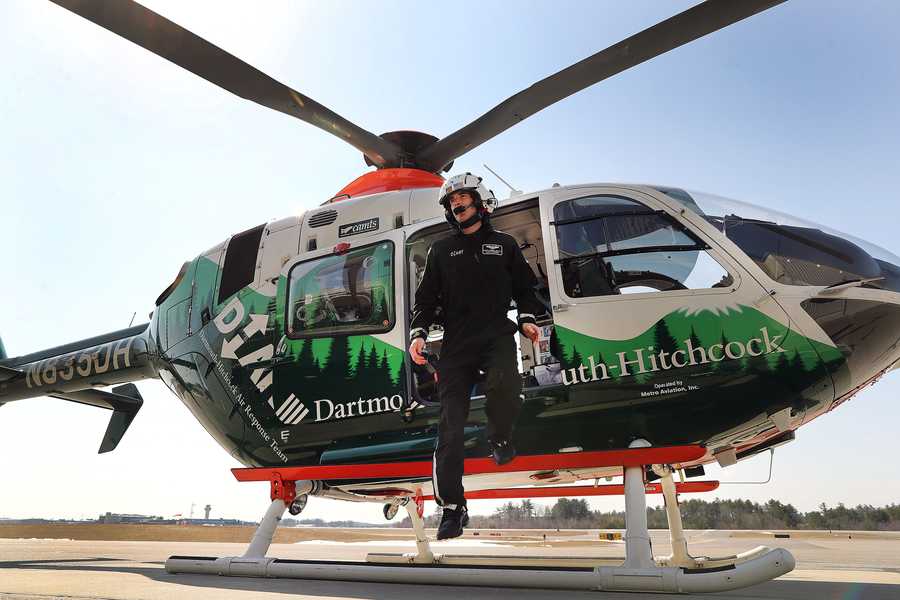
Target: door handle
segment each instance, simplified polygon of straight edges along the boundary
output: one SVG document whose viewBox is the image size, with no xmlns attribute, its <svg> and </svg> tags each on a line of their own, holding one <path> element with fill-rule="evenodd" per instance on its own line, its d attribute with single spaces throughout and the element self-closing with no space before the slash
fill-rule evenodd
<svg viewBox="0 0 900 600">
<path fill-rule="evenodd" d="M 567 310 L 572 305 L 567 303 L 561 303 L 557 304 L 552 304 L 551 308 L 553 312 L 563 312 Z"/>
</svg>

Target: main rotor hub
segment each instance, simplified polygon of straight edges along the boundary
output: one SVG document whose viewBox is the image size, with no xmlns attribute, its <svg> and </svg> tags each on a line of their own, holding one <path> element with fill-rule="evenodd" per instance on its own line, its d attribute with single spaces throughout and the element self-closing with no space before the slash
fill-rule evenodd
<svg viewBox="0 0 900 600">
<path fill-rule="evenodd" d="M 383 133 L 378 137 L 395 144 L 401 148 L 403 153 L 400 165 L 391 165 L 403 168 L 414 169 L 419 168 L 416 158 L 420 152 L 438 140 L 438 138 L 429 134 L 421 132 L 409 130 L 402 130 Z M 363 154 L 364 159 L 367 166 L 377 166 L 367 155 Z M 442 169 L 448 173 L 453 164 L 453 160 Z"/>
</svg>

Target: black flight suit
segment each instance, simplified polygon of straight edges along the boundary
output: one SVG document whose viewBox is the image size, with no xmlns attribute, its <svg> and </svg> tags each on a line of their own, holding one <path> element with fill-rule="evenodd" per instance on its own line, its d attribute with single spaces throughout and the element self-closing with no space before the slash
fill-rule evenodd
<svg viewBox="0 0 900 600">
<path fill-rule="evenodd" d="M 486 218 L 478 232 L 467 235 L 461 233 L 436 241 L 428 252 L 424 274 L 415 294 L 411 338 L 426 336 L 428 327 L 434 322 L 437 308 L 441 306 L 444 334 L 437 371 L 441 408 L 437 445 L 434 457 L 433 482 L 435 499 L 440 505 L 451 508 L 465 504 L 462 482 L 464 453 L 464 429 L 468 416 L 471 394 L 479 369 L 486 372 L 485 390 L 489 440 L 509 440 L 521 402 L 521 378 L 517 363 L 515 333 L 524 323 L 535 323 L 535 315 L 545 312 L 534 293 L 536 279 L 513 236 L 493 230 Z M 511 299 L 516 301 L 519 327 L 507 318 Z"/>
</svg>

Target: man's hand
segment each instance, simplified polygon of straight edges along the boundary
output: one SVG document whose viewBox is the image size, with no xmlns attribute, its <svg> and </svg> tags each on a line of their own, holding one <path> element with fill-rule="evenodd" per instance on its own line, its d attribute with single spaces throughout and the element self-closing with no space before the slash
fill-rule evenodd
<svg viewBox="0 0 900 600">
<path fill-rule="evenodd" d="M 535 324 L 531 323 L 526 323 L 522 325 L 522 330 L 526 337 L 527 337 L 534 343 L 538 343 L 540 335 L 540 330 Z"/>
<path fill-rule="evenodd" d="M 425 344 L 425 340 L 420 337 L 416 337 L 411 343 L 409 347 L 409 352 L 413 361 L 417 364 L 423 365 L 427 364 L 427 359 L 420 353 L 424 350 Z"/>
</svg>

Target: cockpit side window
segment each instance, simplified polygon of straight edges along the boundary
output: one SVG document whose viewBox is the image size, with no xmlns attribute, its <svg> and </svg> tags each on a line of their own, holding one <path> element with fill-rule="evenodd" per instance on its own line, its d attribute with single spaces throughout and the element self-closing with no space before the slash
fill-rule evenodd
<svg viewBox="0 0 900 600">
<path fill-rule="evenodd" d="M 735 215 L 728 215 L 724 217 L 705 217 L 751 258 L 770 277 L 777 282 L 788 285 L 834 285 L 861 279 L 883 279 L 882 267 L 865 251 L 850 241 L 813 228 L 784 225 L 772 222 L 741 218 Z"/>
<path fill-rule="evenodd" d="M 708 221 L 750 257 L 766 275 L 778 283 L 790 285 L 830 286 L 855 281 L 864 287 L 900 292 L 900 258 L 885 249 L 866 241 L 828 227 L 789 215 L 776 210 L 700 192 L 658 187 L 657 190 Z"/>
<path fill-rule="evenodd" d="M 731 276 L 706 251 L 709 246 L 664 212 L 656 211 L 630 199 L 614 196 L 591 196 L 560 202 L 554 208 L 554 222 L 559 252 L 559 263 L 566 295 L 575 298 L 631 293 L 724 287 L 733 284 Z"/>
<path fill-rule="evenodd" d="M 296 264 L 289 272 L 288 321 L 288 336 L 292 338 L 325 337 L 337 335 L 357 335 L 365 333 L 382 333 L 392 330 L 395 320 L 393 270 L 394 244 L 388 240 L 380 243 L 354 249 L 344 254 L 334 254 Z"/>
</svg>

